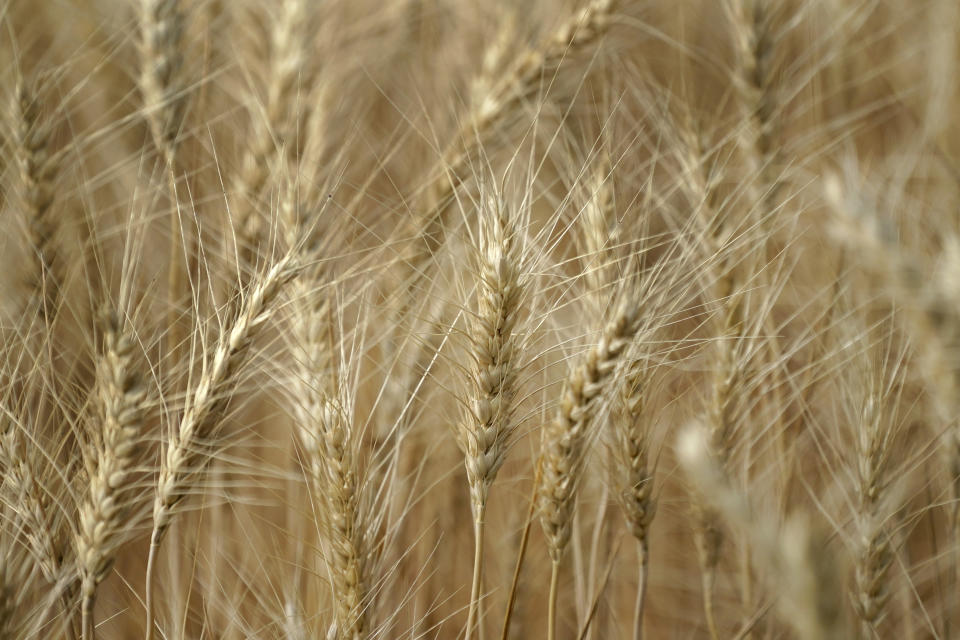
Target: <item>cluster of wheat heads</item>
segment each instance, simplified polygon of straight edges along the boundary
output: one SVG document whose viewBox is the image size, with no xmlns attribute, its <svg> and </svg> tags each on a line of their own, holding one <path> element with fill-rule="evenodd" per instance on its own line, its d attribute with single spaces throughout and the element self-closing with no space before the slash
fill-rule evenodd
<svg viewBox="0 0 960 640">
<path fill-rule="evenodd" d="M 0 0 L 0 638 L 518 639 L 523 638 L 950 638 L 960 634 L 960 130 L 956 90 L 960 10 L 954 0 L 490 0 Z"/>
</svg>

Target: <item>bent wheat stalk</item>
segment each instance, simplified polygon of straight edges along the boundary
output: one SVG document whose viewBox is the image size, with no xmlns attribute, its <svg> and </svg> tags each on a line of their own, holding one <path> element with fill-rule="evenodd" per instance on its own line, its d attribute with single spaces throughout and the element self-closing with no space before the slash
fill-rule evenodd
<svg viewBox="0 0 960 640">
<path fill-rule="evenodd" d="M 152 573 L 156 557 L 165 534 L 176 513 L 176 509 L 187 494 L 196 478 L 209 461 L 212 439 L 221 423 L 239 370 L 247 358 L 253 338 L 275 313 L 278 300 L 287 283 L 293 279 L 298 269 L 295 253 L 291 250 L 277 261 L 257 280 L 238 295 L 238 302 L 229 324 L 219 336 L 211 358 L 204 358 L 198 381 L 188 393 L 183 415 L 171 435 L 161 462 L 153 510 L 153 526 L 146 575 L 147 640 L 153 637 Z"/>
</svg>

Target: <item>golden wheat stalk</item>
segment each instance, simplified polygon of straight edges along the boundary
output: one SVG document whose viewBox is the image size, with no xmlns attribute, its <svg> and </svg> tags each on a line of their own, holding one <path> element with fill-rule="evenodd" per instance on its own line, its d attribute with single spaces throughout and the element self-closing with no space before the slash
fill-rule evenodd
<svg viewBox="0 0 960 640">
<path fill-rule="evenodd" d="M 617 454 L 614 458 L 618 467 L 622 489 L 619 494 L 621 508 L 631 534 L 636 539 L 639 558 L 637 594 L 634 619 L 634 640 L 642 639 L 643 612 L 645 605 L 649 566 L 649 544 L 650 530 L 656 510 L 656 502 L 653 496 L 654 472 L 650 458 L 651 440 L 649 429 L 651 420 L 647 413 L 647 398 L 650 373 L 644 361 L 632 362 L 621 391 L 621 409 L 614 421 L 615 436 L 614 445 L 617 449 Z"/>
<path fill-rule="evenodd" d="M 499 197 L 489 195 L 480 204 L 477 280 L 476 290 L 477 308 L 468 330 L 471 358 L 467 396 L 468 410 L 456 430 L 458 442 L 464 454 L 474 520 L 474 567 L 466 635 L 467 640 L 471 639 L 477 617 L 482 581 L 486 506 L 490 489 L 505 459 L 517 427 L 515 418 L 518 374 L 522 365 L 523 328 L 520 324 L 521 310 L 524 306 L 526 281 L 524 262 L 523 230 L 517 223 L 517 217 Z"/>
<path fill-rule="evenodd" d="M 588 447 L 591 442 L 593 421 L 622 357 L 641 325 L 639 311 L 632 301 L 624 300 L 620 310 L 602 331 L 599 343 L 593 346 L 576 366 L 571 368 L 565 384 L 556 418 L 545 428 L 540 460 L 542 474 L 538 491 L 541 523 L 552 562 L 552 571 L 548 618 L 548 638 L 556 638 L 556 602 L 560 562 L 570 538 L 574 508 Z"/>
<path fill-rule="evenodd" d="M 79 511 L 79 530 L 76 541 L 82 599 L 82 632 L 85 640 L 94 637 L 93 610 L 97 586 L 107 575 L 121 546 L 129 536 L 132 528 L 128 516 L 137 489 L 133 480 L 134 466 L 144 447 L 144 421 L 147 397 L 146 387 L 134 361 L 136 340 L 127 320 L 117 313 L 107 312 L 103 321 L 103 350 L 97 365 L 96 385 L 93 393 L 96 409 L 97 432 L 91 456 L 95 471 L 90 476 L 86 497 Z"/>
<path fill-rule="evenodd" d="M 209 455 L 214 445 L 213 439 L 221 422 L 240 368 L 247 359 L 253 339 L 277 311 L 277 303 L 285 287 L 296 275 L 298 266 L 296 253 L 292 250 L 280 258 L 245 290 L 239 292 L 229 322 L 217 338 L 212 357 L 205 357 L 197 381 L 188 393 L 182 416 L 173 430 L 161 461 L 153 509 L 153 525 L 146 577 L 147 593 L 147 640 L 154 634 L 152 599 L 152 569 L 162 541 L 179 505 L 209 461 Z"/>
</svg>

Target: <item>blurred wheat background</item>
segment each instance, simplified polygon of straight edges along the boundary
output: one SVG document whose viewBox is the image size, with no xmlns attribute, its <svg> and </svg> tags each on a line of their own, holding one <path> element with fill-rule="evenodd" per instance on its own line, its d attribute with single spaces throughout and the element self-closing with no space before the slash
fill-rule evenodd
<svg viewBox="0 0 960 640">
<path fill-rule="evenodd" d="M 0 5 L 0 638 L 554 639 L 661 638 L 815 639 L 960 638 L 960 108 L 956 89 L 960 6 L 952 0 L 4 0 Z"/>
</svg>

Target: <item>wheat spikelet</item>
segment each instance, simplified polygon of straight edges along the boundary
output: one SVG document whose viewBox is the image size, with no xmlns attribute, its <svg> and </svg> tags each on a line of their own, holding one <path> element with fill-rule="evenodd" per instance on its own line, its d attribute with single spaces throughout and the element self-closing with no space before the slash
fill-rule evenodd
<svg viewBox="0 0 960 640">
<path fill-rule="evenodd" d="M 289 253 L 279 259 L 239 297 L 236 309 L 229 323 L 218 338 L 212 357 L 205 361 L 198 381 L 188 395 L 186 408 L 171 436 L 161 466 L 154 506 L 154 539 L 159 542 L 167 528 L 173 515 L 173 509 L 184 496 L 194 475 L 203 463 L 205 447 L 210 445 L 209 440 L 222 418 L 222 411 L 229 399 L 228 391 L 247 356 L 250 345 L 257 332 L 266 324 L 276 311 L 275 303 L 286 285 L 294 276 L 297 270 L 294 255 Z"/>
<path fill-rule="evenodd" d="M 858 430 L 857 446 L 859 479 L 857 496 L 858 500 L 858 525 L 861 547 L 858 555 L 855 575 L 856 585 L 856 609 L 864 626 L 866 637 L 872 637 L 891 593 L 887 589 L 888 573 L 894 559 L 889 531 L 886 530 L 883 504 L 890 479 L 886 477 L 890 451 L 890 446 L 878 403 L 880 398 L 870 397 L 864 404 L 862 421 Z"/>
<path fill-rule="evenodd" d="M 296 365 L 296 374 L 290 398 L 296 420 L 296 429 L 310 485 L 318 505 L 316 512 L 335 603 L 334 623 L 329 630 L 329 637 L 346 640 L 366 637 L 368 629 L 369 594 L 373 559 L 371 523 L 368 518 L 365 491 L 366 485 L 358 454 L 358 434 L 355 430 L 345 380 L 346 372 L 340 370 L 335 327 L 333 321 L 335 309 L 329 289 L 328 270 L 321 263 L 304 269 L 291 285 L 292 303 L 291 333 Z M 311 227 L 299 219 L 298 205 L 300 196 L 293 185 L 288 185 L 281 206 L 281 215 L 286 221 L 287 241 L 296 244 L 311 236 Z"/>
<path fill-rule="evenodd" d="M 649 428 L 650 421 L 645 403 L 650 374 L 644 362 L 636 362 L 631 364 L 621 390 L 621 407 L 613 422 L 615 431 L 614 442 L 617 454 L 614 458 L 620 477 L 619 503 L 630 532 L 637 542 L 640 562 L 634 639 L 642 637 L 642 620 L 649 562 L 649 534 L 656 510 L 656 502 L 653 496 L 654 471 L 649 458 L 651 446 Z"/>
<path fill-rule="evenodd" d="M 548 636 L 551 640 L 556 637 L 556 600 L 560 562 L 570 539 L 573 514 L 587 450 L 592 434 L 591 429 L 596 412 L 621 358 L 639 327 L 637 309 L 627 305 L 605 328 L 598 343 L 586 354 L 581 363 L 570 371 L 563 390 L 557 417 L 545 428 L 543 444 L 538 463 L 542 473 L 537 491 L 541 525 L 543 529 L 552 563 L 552 571 L 548 618 Z"/>
<path fill-rule="evenodd" d="M 370 553 L 369 535 L 361 503 L 361 485 L 355 448 L 357 440 L 352 432 L 351 417 L 338 397 L 327 397 L 316 402 L 310 426 L 314 429 L 307 437 L 311 438 L 311 460 L 313 464 L 313 481 L 322 504 L 322 529 L 329 551 L 328 563 L 333 581 L 333 592 L 336 603 L 336 637 L 345 640 L 365 637 L 367 630 L 367 610 L 370 585 L 368 560 Z"/>
<path fill-rule="evenodd" d="M 517 217 L 498 196 L 486 196 L 480 205 L 479 218 L 477 282 L 477 307 L 468 331 L 471 359 L 467 397 L 469 408 L 456 428 L 458 443 L 464 455 L 475 525 L 475 565 L 470 607 L 467 624 L 467 638 L 471 637 L 479 599 L 483 568 L 483 547 L 486 505 L 490 489 L 505 459 L 517 426 L 515 418 L 518 374 L 522 365 L 522 326 L 518 323 L 525 300 L 525 287 L 523 231 L 517 223 Z"/>
<path fill-rule="evenodd" d="M 36 474 L 35 461 L 24 443 L 23 424 L 5 403 L 2 409 L 2 433 L 0 437 L 0 453 L 3 459 L 3 488 L 8 500 L 14 507 L 14 516 L 19 525 L 15 528 L 26 540 L 26 546 L 44 578 L 51 585 L 57 585 L 61 578 L 61 554 L 53 534 L 53 526 L 50 519 L 50 496 L 44 491 L 43 482 Z"/>
<path fill-rule="evenodd" d="M 773 194 L 769 192 L 773 182 L 771 173 L 779 151 L 777 144 L 777 112 L 780 106 L 778 102 L 774 63 L 776 34 L 772 23 L 778 2 L 770 2 L 763 0 L 728 0 L 723 4 L 733 29 L 736 57 L 736 73 L 734 79 L 742 115 L 738 140 L 749 165 L 744 175 L 758 179 L 762 199 L 769 201 Z"/>
<path fill-rule="evenodd" d="M 709 158 L 703 153 L 701 132 L 692 123 L 690 114 L 686 113 L 677 135 L 682 145 L 679 160 L 684 169 L 684 188 L 695 210 L 701 231 L 698 235 L 703 254 L 711 257 L 710 272 L 713 277 L 707 285 L 715 315 L 720 317 L 712 325 L 716 345 L 711 353 L 709 402 L 706 408 L 711 453 L 727 468 L 730 464 L 743 405 L 741 394 L 745 362 L 745 337 L 744 296 L 741 288 L 742 268 L 730 244 L 741 222 L 732 219 L 727 206 L 717 205 L 717 179 L 711 179 L 712 172 L 705 166 Z M 724 541 L 724 535 L 717 515 L 712 508 L 695 499 L 693 505 L 696 524 L 696 541 L 702 572 L 703 605 L 710 635 L 715 640 L 719 637 L 713 609 L 713 590 Z"/>
</svg>

